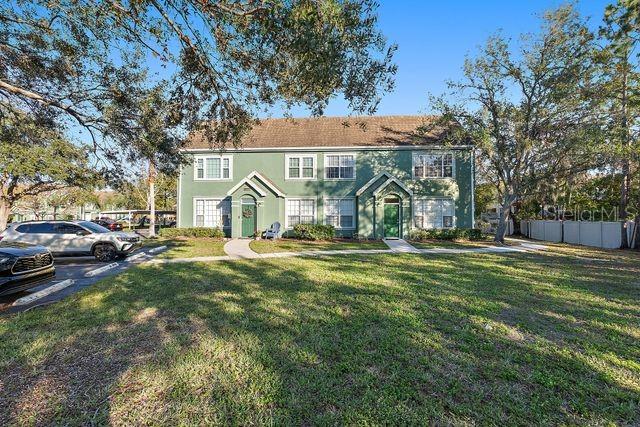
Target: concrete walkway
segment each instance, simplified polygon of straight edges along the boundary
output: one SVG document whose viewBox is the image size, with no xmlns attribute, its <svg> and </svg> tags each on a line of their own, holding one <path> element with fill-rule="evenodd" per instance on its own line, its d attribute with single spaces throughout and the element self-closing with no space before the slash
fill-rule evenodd
<svg viewBox="0 0 640 427">
<path fill-rule="evenodd" d="M 316 257 L 327 256 L 361 254 L 363 255 L 376 254 L 406 253 L 427 255 L 444 254 L 489 253 L 520 253 L 540 250 L 536 248 L 524 247 L 492 246 L 472 248 L 462 248 L 458 249 L 450 248 L 439 248 L 419 249 L 412 246 L 405 242 L 409 246 L 414 249 L 410 252 L 402 252 L 391 249 L 361 249 L 339 250 L 323 250 L 292 252 L 279 252 L 259 254 L 251 250 L 249 246 L 250 240 L 246 239 L 234 239 L 225 244 L 224 249 L 229 255 L 223 256 L 216 256 L 185 258 L 159 259 L 155 258 L 147 262 L 149 264 L 165 264 L 180 263 L 225 261 L 243 259 L 260 259 L 277 258 L 300 257 Z"/>
<path fill-rule="evenodd" d="M 402 239 L 383 239 L 383 241 L 393 252 L 400 253 L 420 253 L 420 250 L 416 248 L 404 240 Z"/>
<path fill-rule="evenodd" d="M 223 249 L 226 254 L 232 259 L 247 259 L 258 258 L 261 256 L 252 250 L 250 246 L 251 239 L 240 239 L 236 238 L 229 241 L 224 245 Z"/>
</svg>

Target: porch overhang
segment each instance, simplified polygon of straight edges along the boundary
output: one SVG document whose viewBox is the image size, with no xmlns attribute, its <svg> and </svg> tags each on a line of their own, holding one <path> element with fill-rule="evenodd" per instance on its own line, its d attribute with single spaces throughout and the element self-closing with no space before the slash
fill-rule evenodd
<svg viewBox="0 0 640 427">
<path fill-rule="evenodd" d="M 228 191 L 227 194 L 229 196 L 236 192 L 242 185 L 247 185 L 255 190 L 260 196 L 264 197 L 268 194 L 262 188 L 252 181 L 253 177 L 260 181 L 263 185 L 273 192 L 276 196 L 284 198 L 285 194 L 274 184 L 270 180 L 266 178 L 257 171 L 253 171 L 244 178 Z"/>
</svg>

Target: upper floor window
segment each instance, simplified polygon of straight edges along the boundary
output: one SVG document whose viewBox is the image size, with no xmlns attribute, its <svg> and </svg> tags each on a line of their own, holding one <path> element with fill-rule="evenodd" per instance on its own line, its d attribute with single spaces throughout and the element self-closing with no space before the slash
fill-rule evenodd
<svg viewBox="0 0 640 427">
<path fill-rule="evenodd" d="M 195 180 L 216 180 L 231 179 L 232 175 L 232 167 L 231 156 L 221 156 L 200 156 L 195 158 Z"/>
<path fill-rule="evenodd" d="M 325 173 L 325 179 L 355 179 L 355 154 L 327 154 L 325 157 L 324 167 Z"/>
<path fill-rule="evenodd" d="M 424 178 L 442 178 L 453 177 L 453 155 L 450 153 L 446 153 L 442 154 L 413 154 L 413 175 L 415 179 Z"/>
<path fill-rule="evenodd" d="M 315 179 L 316 175 L 316 155 L 306 155 L 302 154 L 300 155 L 286 155 L 286 179 Z"/>
</svg>

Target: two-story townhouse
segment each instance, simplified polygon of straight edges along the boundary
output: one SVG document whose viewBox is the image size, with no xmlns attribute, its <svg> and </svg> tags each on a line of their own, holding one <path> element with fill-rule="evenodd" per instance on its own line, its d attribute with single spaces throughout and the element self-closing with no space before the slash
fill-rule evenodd
<svg viewBox="0 0 640 427">
<path fill-rule="evenodd" d="M 346 237 L 356 235 L 366 238 L 406 238 L 412 228 L 469 228 L 473 226 L 474 210 L 474 164 L 472 147 L 468 145 L 443 145 L 441 131 L 419 132 L 432 118 L 425 116 L 374 116 L 357 118 L 329 117 L 299 119 L 266 119 L 252 129 L 238 148 L 213 149 L 198 135 L 191 135 L 185 149 L 193 161 L 180 171 L 178 186 L 178 227 L 221 227 L 230 237 L 251 237 L 277 221 L 281 223 L 286 235 L 298 223 L 334 224 L 338 234 Z"/>
</svg>

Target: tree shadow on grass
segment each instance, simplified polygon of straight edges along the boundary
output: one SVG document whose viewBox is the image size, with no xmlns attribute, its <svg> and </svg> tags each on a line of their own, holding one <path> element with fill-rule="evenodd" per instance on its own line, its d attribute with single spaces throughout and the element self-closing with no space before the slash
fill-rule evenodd
<svg viewBox="0 0 640 427">
<path fill-rule="evenodd" d="M 627 347 L 629 340 L 610 334 L 598 336 L 599 330 L 588 322 L 576 329 L 572 319 L 587 320 L 617 309 L 602 298 L 581 306 L 578 292 L 572 305 L 564 306 L 562 294 L 553 294 L 541 283 L 522 284 L 538 261 L 502 255 L 432 257 L 379 255 L 175 265 L 136 268 L 46 310 L 22 314 L 0 324 L 3 384 L 0 390 L 0 421 L 41 424 L 60 423 L 80 424 L 110 422 L 115 424 L 164 423 L 270 423 L 281 424 L 374 423 L 591 423 L 617 422 L 631 424 L 638 423 L 637 371 L 629 370 L 636 378 L 625 383 L 606 362 L 598 367 L 593 355 L 612 354 L 626 359 L 634 354 Z M 571 291 L 597 292 L 582 269 L 575 276 L 577 284 L 555 283 Z M 628 305 L 638 304 L 627 297 L 627 282 L 619 277 L 621 294 Z M 627 313 L 620 312 L 615 324 L 634 327 Z M 598 351 L 583 352 L 583 346 L 595 342 Z"/>
</svg>

